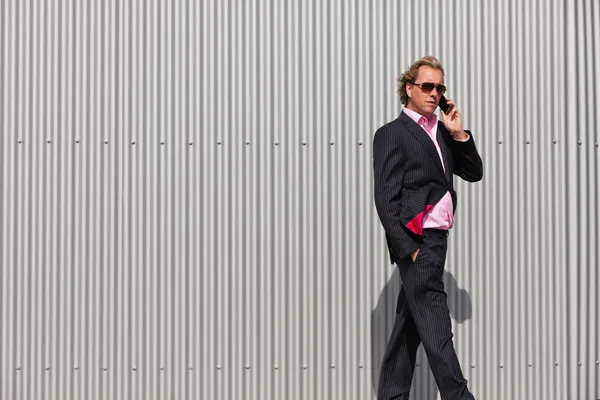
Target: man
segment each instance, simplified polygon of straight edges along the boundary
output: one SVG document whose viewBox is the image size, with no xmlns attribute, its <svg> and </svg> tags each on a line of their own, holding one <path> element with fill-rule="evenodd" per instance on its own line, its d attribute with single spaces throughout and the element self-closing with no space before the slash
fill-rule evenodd
<svg viewBox="0 0 600 400">
<path fill-rule="evenodd" d="M 382 363 L 378 391 L 378 400 L 408 399 L 415 365 L 417 348 L 422 342 L 442 399 L 473 399 L 461 370 L 452 342 L 451 322 L 442 278 L 446 255 L 448 230 L 452 228 L 457 196 L 453 187 L 453 173 L 470 183 L 482 180 L 483 166 L 470 131 L 463 130 L 461 114 L 457 106 L 451 99 L 447 99 L 450 108 L 442 116 L 442 122 L 438 121 L 434 112 L 445 92 L 443 67 L 435 57 L 427 56 L 415 62 L 399 79 L 398 91 L 404 107 L 398 118 L 378 129 L 374 136 L 373 147 L 375 201 L 378 214 L 385 231 L 391 261 L 398 266 L 402 280 L 402 287 L 398 297 L 395 322 Z"/>
</svg>

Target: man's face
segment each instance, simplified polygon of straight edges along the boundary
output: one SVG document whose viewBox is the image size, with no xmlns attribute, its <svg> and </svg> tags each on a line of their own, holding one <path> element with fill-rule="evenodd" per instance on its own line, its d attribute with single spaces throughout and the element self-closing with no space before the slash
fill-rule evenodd
<svg viewBox="0 0 600 400">
<path fill-rule="evenodd" d="M 444 78 L 441 71 L 427 66 L 421 66 L 418 71 L 414 84 L 406 84 L 406 91 L 409 97 L 407 108 L 417 112 L 422 115 L 428 117 L 432 115 L 438 105 L 443 93 L 440 93 L 439 89 L 428 90 L 419 85 L 425 83 L 444 84 Z"/>
</svg>

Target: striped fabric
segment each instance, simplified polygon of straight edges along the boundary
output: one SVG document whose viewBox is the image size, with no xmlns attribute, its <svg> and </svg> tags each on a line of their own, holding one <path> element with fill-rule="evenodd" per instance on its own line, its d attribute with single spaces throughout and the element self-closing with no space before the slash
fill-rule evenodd
<svg viewBox="0 0 600 400">
<path fill-rule="evenodd" d="M 417 348 L 422 342 L 442 399 L 473 399 L 461 370 L 452 342 L 451 322 L 442 278 L 447 248 L 447 231 L 421 228 L 423 215 L 449 191 L 456 210 L 456 194 L 453 188 L 453 174 L 467 181 L 475 182 L 481 179 L 483 174 L 482 162 L 476 148 L 472 133 L 468 132 L 470 139 L 466 142 L 455 141 L 440 121 L 438 127 L 437 139 L 443 156 L 444 167 L 432 141 L 424 130 L 405 114 L 401 113 L 399 118 L 381 127 L 375 134 L 373 146 L 375 201 L 378 214 L 385 231 L 391 260 L 399 266 L 402 285 L 398 298 L 395 322 L 382 364 L 378 387 L 378 400 L 408 399 L 415 366 Z M 414 263 L 410 255 L 418 248 L 419 252 Z"/>
<path fill-rule="evenodd" d="M 451 322 L 442 278 L 447 247 L 447 240 L 445 231 L 425 230 L 421 247 L 415 262 L 407 259 L 398 264 L 402 281 L 402 286 L 398 298 L 395 322 L 382 363 L 378 388 L 378 399 L 409 399 L 410 388 L 415 367 L 417 348 L 422 343 L 428 358 L 431 369 L 439 389 L 442 399 L 474 399 L 467 387 L 467 382 L 462 373 L 452 342 Z"/>
<path fill-rule="evenodd" d="M 403 111 L 397 119 L 379 128 L 375 134 L 373 142 L 374 188 L 375 205 L 381 222 L 385 230 L 392 263 L 398 262 L 419 248 L 419 241 L 422 225 L 417 224 L 427 210 L 432 207 L 449 191 L 456 209 L 456 194 L 453 187 L 453 174 L 467 181 L 474 182 L 480 180 L 483 174 L 482 162 L 476 148 L 472 133 L 467 131 L 471 139 L 466 142 L 455 141 L 440 120 L 438 124 L 437 139 L 444 158 L 445 168 L 443 167 L 434 144 L 426 132 L 408 116 Z"/>
</svg>

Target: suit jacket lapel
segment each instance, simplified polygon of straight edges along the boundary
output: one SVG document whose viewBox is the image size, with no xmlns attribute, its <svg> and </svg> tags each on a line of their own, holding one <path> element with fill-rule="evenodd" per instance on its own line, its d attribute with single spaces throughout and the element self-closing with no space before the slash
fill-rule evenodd
<svg viewBox="0 0 600 400">
<path fill-rule="evenodd" d="M 423 129 L 406 114 L 403 111 L 400 116 L 400 119 L 411 134 L 427 149 L 439 171 L 441 172 L 443 176 L 447 177 L 441 162 L 436 148 L 431 139 L 425 130 Z M 439 134 L 439 125 L 438 127 L 438 136 Z"/>
<path fill-rule="evenodd" d="M 451 177 L 450 172 L 448 156 L 448 148 L 441 132 L 442 128 L 442 123 L 438 122 L 437 132 L 436 137 L 439 146 L 442 153 L 442 157 L 444 161 L 446 179 L 449 183 Z"/>
</svg>

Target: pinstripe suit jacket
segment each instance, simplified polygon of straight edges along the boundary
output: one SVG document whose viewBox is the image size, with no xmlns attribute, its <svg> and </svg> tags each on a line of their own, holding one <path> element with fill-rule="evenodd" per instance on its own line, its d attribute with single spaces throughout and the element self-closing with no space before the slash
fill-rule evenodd
<svg viewBox="0 0 600 400">
<path fill-rule="evenodd" d="M 426 132 L 405 113 L 401 112 L 400 117 L 376 130 L 373 142 L 374 192 L 376 208 L 385 231 L 392 264 L 398 262 L 420 247 L 423 217 L 449 190 L 452 197 L 454 210 L 456 210 L 457 198 L 453 185 L 454 174 L 469 182 L 481 181 L 483 174 L 483 166 L 471 132 L 466 131 L 471 138 L 465 142 L 456 141 L 441 121 L 438 122 L 437 139 L 445 165 L 445 171 L 433 142 Z"/>
</svg>

